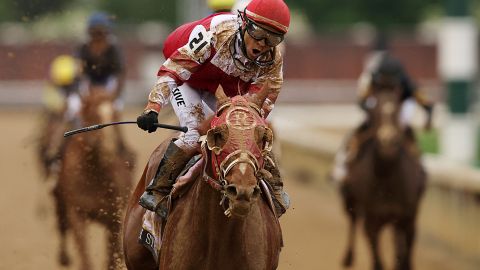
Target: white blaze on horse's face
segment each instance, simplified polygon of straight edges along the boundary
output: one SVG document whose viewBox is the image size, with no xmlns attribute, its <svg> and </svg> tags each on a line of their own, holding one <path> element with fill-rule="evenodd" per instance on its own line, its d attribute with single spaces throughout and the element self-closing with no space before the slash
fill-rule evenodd
<svg viewBox="0 0 480 270">
<path fill-rule="evenodd" d="M 395 156 L 397 152 L 400 148 L 400 144 L 402 136 L 402 131 L 399 125 L 398 114 L 399 104 L 395 95 L 391 92 L 384 92 L 378 95 L 379 106 L 379 123 L 376 134 L 378 141 L 380 144 L 381 155 L 385 157 L 391 157 Z"/>
<path fill-rule="evenodd" d="M 100 115 L 102 123 L 112 122 L 113 120 L 114 111 L 113 106 L 111 102 L 102 102 L 100 106 L 98 108 L 98 114 Z"/>
</svg>

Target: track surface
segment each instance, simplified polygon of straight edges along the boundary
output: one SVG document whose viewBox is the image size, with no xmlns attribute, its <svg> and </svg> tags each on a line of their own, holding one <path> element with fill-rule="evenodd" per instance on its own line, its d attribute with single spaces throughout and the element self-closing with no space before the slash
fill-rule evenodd
<svg viewBox="0 0 480 270">
<path fill-rule="evenodd" d="M 55 225 L 53 205 L 48 192 L 48 185 L 41 180 L 35 158 L 33 141 L 40 117 L 38 111 L 22 111 L 2 110 L 0 114 L 0 121 L 3 125 L 0 143 L 0 170 L 1 174 L 0 203 L 0 240 L 0 269 L 61 269 L 57 264 L 58 240 Z M 285 246 L 281 254 L 279 269 L 341 269 L 340 263 L 346 244 L 347 223 L 342 211 L 339 198 L 334 188 L 323 179 L 329 167 L 328 159 L 314 154 L 299 150 L 291 145 L 282 145 L 282 164 L 285 170 L 286 187 L 292 199 L 292 206 L 288 213 L 281 218 Z M 470 255 L 478 255 L 480 247 L 475 250 L 463 253 L 430 236 L 430 231 L 420 231 L 415 253 L 414 265 L 421 270 L 467 270 L 480 269 L 480 264 Z M 143 133 L 134 126 L 123 127 L 129 143 L 138 154 L 137 179 L 150 152 L 169 131 L 163 131 L 152 134 Z M 90 244 L 97 269 L 103 269 L 103 231 L 93 226 L 89 233 Z M 356 269 L 369 269 L 369 258 L 361 228 L 358 232 Z M 387 265 L 391 265 L 392 249 L 388 242 L 390 235 L 385 233 L 382 240 L 382 251 Z M 420 223 L 427 224 L 431 220 L 428 202 L 433 195 L 427 195 L 427 199 L 422 207 Z M 73 270 L 77 265 L 77 256 L 70 242 L 69 246 L 73 259 Z M 133 119 L 140 109 L 129 111 L 124 119 Z M 171 114 L 164 117 L 171 120 Z M 479 238 L 477 234 L 471 236 Z"/>
</svg>

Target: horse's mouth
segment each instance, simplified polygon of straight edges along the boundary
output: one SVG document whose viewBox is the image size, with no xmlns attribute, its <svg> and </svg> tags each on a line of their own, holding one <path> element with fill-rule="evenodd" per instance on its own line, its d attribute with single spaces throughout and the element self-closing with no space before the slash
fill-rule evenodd
<svg viewBox="0 0 480 270">
<path fill-rule="evenodd" d="M 239 218 L 245 218 L 250 212 L 251 207 L 252 203 L 247 201 L 238 201 L 238 200 L 232 203 L 231 202 L 231 207 L 229 208 L 229 212 L 231 215 L 232 216 Z"/>
</svg>

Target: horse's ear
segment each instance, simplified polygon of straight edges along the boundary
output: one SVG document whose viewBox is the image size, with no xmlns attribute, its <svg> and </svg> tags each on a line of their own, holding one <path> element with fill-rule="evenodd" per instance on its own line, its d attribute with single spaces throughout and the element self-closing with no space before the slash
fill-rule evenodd
<svg viewBox="0 0 480 270">
<path fill-rule="evenodd" d="M 219 83 L 219 85 L 215 93 L 215 94 L 217 101 L 217 108 L 218 108 L 222 105 L 229 101 L 229 99 L 226 95 L 224 91 L 222 86 Z"/>
<path fill-rule="evenodd" d="M 262 108 L 264 102 L 267 97 L 270 87 L 270 83 L 268 82 L 266 82 L 260 91 L 256 93 L 251 96 L 250 101 L 251 102 L 255 104 L 259 107 Z"/>
<path fill-rule="evenodd" d="M 226 124 L 222 124 L 211 129 L 207 132 L 206 140 L 208 148 L 212 151 L 217 155 L 221 152 L 227 141 L 228 137 L 228 128 Z"/>
<path fill-rule="evenodd" d="M 260 125 L 255 127 L 255 139 L 256 141 L 260 146 L 263 153 L 265 151 L 268 152 L 272 150 L 273 142 L 273 132 L 270 128 L 262 126 L 261 127 Z"/>
</svg>

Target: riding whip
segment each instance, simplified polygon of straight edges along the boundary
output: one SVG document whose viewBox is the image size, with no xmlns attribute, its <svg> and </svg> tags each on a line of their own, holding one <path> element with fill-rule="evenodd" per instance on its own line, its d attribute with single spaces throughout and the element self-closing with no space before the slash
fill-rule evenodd
<svg viewBox="0 0 480 270">
<path fill-rule="evenodd" d="M 66 137 L 80 133 L 101 129 L 108 126 L 126 124 L 135 124 L 138 122 L 134 121 L 124 121 L 122 122 L 115 122 L 104 124 L 99 124 L 68 131 L 64 133 L 64 137 Z M 176 130 L 184 132 L 184 133 L 188 131 L 188 128 L 184 126 L 177 126 L 169 125 L 165 124 L 155 123 L 155 126 L 159 128 L 163 128 L 167 129 Z"/>
</svg>

